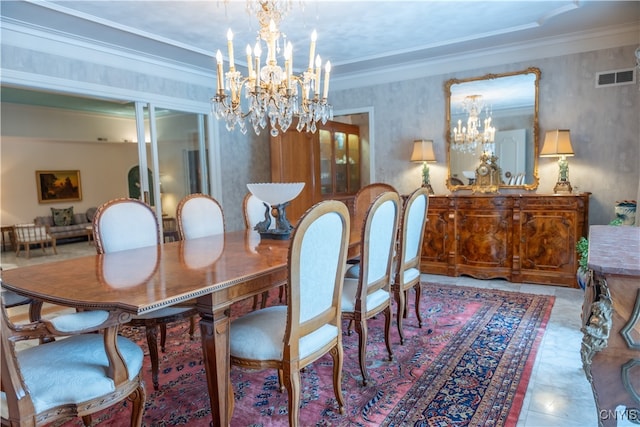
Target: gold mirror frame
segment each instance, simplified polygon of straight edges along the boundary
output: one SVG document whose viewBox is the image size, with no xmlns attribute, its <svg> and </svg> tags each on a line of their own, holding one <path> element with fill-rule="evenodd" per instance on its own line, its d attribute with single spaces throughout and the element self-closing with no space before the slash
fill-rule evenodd
<svg viewBox="0 0 640 427">
<path fill-rule="evenodd" d="M 447 175 L 446 186 L 450 191 L 467 190 L 474 190 L 474 185 L 465 185 L 452 184 L 451 158 L 452 128 L 451 120 L 452 114 L 451 106 L 452 86 L 473 82 L 478 82 L 484 80 L 494 80 L 506 77 L 530 74 L 534 74 L 534 105 L 533 118 L 530 129 L 532 137 L 531 142 L 533 145 L 533 166 L 531 182 L 525 183 L 521 185 L 509 185 L 502 183 L 496 187 L 496 190 L 503 189 L 513 189 L 536 190 L 539 184 L 538 167 L 539 137 L 538 112 L 539 108 L 539 82 L 541 73 L 539 69 L 533 66 L 522 71 L 511 72 L 496 74 L 488 74 L 478 77 L 463 79 L 451 79 L 445 82 L 445 109 L 446 121 L 445 137 L 447 144 Z M 500 125 L 497 121 L 493 121 L 493 125 L 500 131 Z M 469 93 L 469 95 L 475 95 L 475 93 Z M 478 159 L 478 166 L 480 163 L 480 159 Z M 498 158 L 498 165 L 501 163 Z"/>
</svg>

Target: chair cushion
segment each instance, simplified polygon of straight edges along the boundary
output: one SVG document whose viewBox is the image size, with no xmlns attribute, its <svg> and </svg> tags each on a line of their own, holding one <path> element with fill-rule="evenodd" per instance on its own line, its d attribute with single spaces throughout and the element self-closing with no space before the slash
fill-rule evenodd
<svg viewBox="0 0 640 427">
<path fill-rule="evenodd" d="M 50 320 L 50 321 L 57 330 L 68 333 L 90 328 L 101 324 L 108 318 L 109 312 L 102 310 L 97 310 L 93 311 L 87 311 L 60 315 Z"/>
<path fill-rule="evenodd" d="M 74 217 L 73 210 L 73 206 L 68 208 L 61 209 L 55 208 L 51 208 L 52 218 L 53 216 L 53 222 L 55 226 L 67 226 L 72 225 Z"/>
<path fill-rule="evenodd" d="M 58 405 L 83 402 L 107 394 L 115 389 L 114 383 L 106 374 L 108 362 L 104 349 L 102 334 L 83 334 L 32 347 L 18 352 L 17 357 L 26 386 L 29 390 L 37 414 Z M 127 365 L 130 381 L 139 374 L 143 361 L 143 353 L 139 346 L 124 337 L 118 336 L 118 347 Z M 6 408 L 6 397 L 2 392 L 2 407 Z"/>
<path fill-rule="evenodd" d="M 235 357 L 254 360 L 282 360 L 283 355 L 284 339 L 287 317 L 287 306 L 273 306 L 263 309 L 254 311 L 233 321 L 230 330 L 230 354 Z M 325 325 L 317 330 L 301 338 L 299 344 L 300 358 L 304 358 L 337 337 L 338 333 L 338 327 L 331 325 Z"/>
<path fill-rule="evenodd" d="M 408 283 L 420 276 L 420 271 L 416 268 L 407 268 L 403 273 L 403 279 L 404 283 Z"/>
<path fill-rule="evenodd" d="M 355 312 L 355 303 L 358 284 L 358 279 L 345 278 L 343 288 L 341 304 L 341 310 L 344 312 Z M 367 296 L 366 307 L 367 311 L 373 310 L 389 300 L 390 296 L 389 292 L 383 289 L 380 289 Z"/>
<path fill-rule="evenodd" d="M 352 278 L 356 279 L 359 278 L 360 272 L 360 263 L 352 265 L 350 263 L 345 274 L 345 278 Z"/>
</svg>

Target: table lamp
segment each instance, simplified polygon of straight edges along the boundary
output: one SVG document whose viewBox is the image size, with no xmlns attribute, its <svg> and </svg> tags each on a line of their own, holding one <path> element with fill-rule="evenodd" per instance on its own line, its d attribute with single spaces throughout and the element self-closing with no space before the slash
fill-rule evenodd
<svg viewBox="0 0 640 427">
<path fill-rule="evenodd" d="M 413 150 L 410 161 L 414 162 L 423 161 L 422 176 L 422 187 L 427 187 L 429 194 L 434 194 L 432 187 L 431 188 L 429 173 L 428 162 L 435 163 L 436 159 L 433 148 L 433 140 L 415 140 Z"/>
<path fill-rule="evenodd" d="M 570 131 L 565 129 L 557 130 L 547 131 L 542 149 L 540 153 L 540 157 L 559 157 L 558 163 L 559 167 L 559 173 L 558 180 L 554 188 L 554 193 L 559 194 L 571 194 L 572 188 L 569 179 L 569 169 L 566 157 L 574 155 L 570 139 Z"/>
</svg>

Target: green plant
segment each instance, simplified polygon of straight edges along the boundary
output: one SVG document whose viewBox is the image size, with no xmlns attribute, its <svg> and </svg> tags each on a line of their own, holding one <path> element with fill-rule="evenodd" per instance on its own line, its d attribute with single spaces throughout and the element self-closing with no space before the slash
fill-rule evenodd
<svg viewBox="0 0 640 427">
<path fill-rule="evenodd" d="M 589 246 L 588 239 L 582 236 L 576 243 L 576 250 L 578 253 L 579 258 L 578 261 L 578 270 L 583 273 L 587 273 L 588 269 L 587 263 L 588 259 L 588 250 Z"/>
<path fill-rule="evenodd" d="M 586 273 L 588 270 L 587 262 L 588 264 L 588 252 L 589 246 L 588 239 L 584 237 L 580 237 L 576 244 L 576 250 L 579 256 L 578 263 L 578 270 L 583 273 Z M 623 222 L 621 218 L 616 218 L 611 221 L 608 225 L 615 226 L 620 226 Z"/>
</svg>

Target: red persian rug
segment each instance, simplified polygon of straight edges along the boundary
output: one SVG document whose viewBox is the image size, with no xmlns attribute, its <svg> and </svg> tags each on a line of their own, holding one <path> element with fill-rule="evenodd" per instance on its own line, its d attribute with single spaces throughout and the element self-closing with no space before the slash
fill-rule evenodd
<svg viewBox="0 0 640 427">
<path fill-rule="evenodd" d="M 344 332 L 343 392 L 346 402 L 345 416 L 338 413 L 331 382 L 331 359 L 328 355 L 306 368 L 302 375 L 301 426 L 516 426 L 538 346 L 555 299 L 548 296 L 427 283 L 423 283 L 422 303 L 423 328 L 419 329 L 413 312 L 405 322 L 406 343 L 401 347 L 393 321 L 392 337 L 394 361 L 387 361 L 383 335 L 383 316 L 370 321 L 367 354 L 368 369 L 373 381 L 366 387 L 361 386 L 357 357 L 358 336 Z M 169 328 L 166 353 L 161 354 L 160 391 L 152 389 L 149 360 L 145 358 L 145 378 L 148 392 L 144 423 L 148 426 L 211 426 L 210 407 L 199 339 L 190 342 L 186 323 Z M 235 394 L 235 407 L 231 426 L 287 426 L 287 395 L 278 391 L 277 373 L 273 371 L 246 371 L 234 367 L 230 375 Z M 128 426 L 130 412 L 124 403 L 94 416 L 94 421 L 111 426 Z M 123 334 L 132 337 L 146 350 L 143 331 L 124 327 Z M 234 316 L 250 309 L 252 301 L 247 301 L 232 308 Z M 77 421 L 66 425 L 82 425 Z"/>
</svg>

